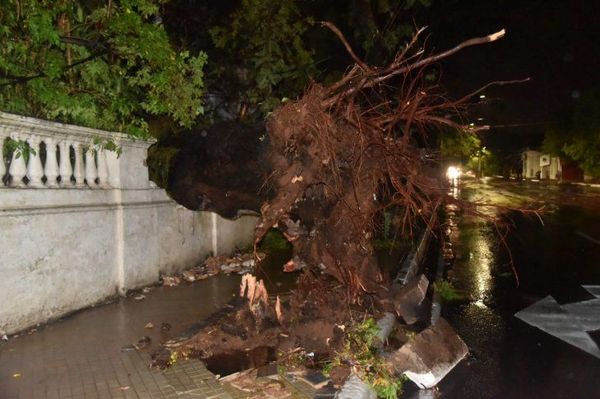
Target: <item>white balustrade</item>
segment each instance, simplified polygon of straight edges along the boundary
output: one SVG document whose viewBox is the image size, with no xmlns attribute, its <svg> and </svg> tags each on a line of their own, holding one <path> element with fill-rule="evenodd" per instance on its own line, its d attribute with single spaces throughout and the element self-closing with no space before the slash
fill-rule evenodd
<svg viewBox="0 0 600 399">
<path fill-rule="evenodd" d="M 89 187 L 92 188 L 96 187 L 97 170 L 95 162 L 95 151 L 92 146 L 89 146 L 85 153 L 85 179 Z"/>
<path fill-rule="evenodd" d="M 25 157 L 22 148 L 18 148 L 13 151 L 12 156 L 11 162 L 9 168 L 9 174 L 11 178 L 10 185 L 14 187 L 21 187 L 25 186 L 23 179 L 26 175 L 27 171 L 27 167 L 25 163 Z M 14 134 L 11 138 L 19 143 L 21 140 L 20 135 Z"/>
<path fill-rule="evenodd" d="M 41 189 L 46 188 L 76 189 L 90 188 L 113 189 L 141 189 L 152 188 L 151 182 L 143 180 L 148 174 L 143 162 L 149 142 L 129 139 L 124 134 L 51 122 L 0 112 L 0 154 L 4 153 L 9 145 L 11 149 L 6 159 L 0 155 L 0 189 L 4 186 Z M 113 142 L 120 146 L 119 152 L 107 150 L 94 143 Z M 123 157 L 118 156 L 122 150 Z"/>
<path fill-rule="evenodd" d="M 73 175 L 75 179 L 75 187 L 85 187 L 84 177 L 85 178 L 84 172 L 83 155 L 83 145 L 80 143 L 74 143 L 73 146 L 75 154 L 75 159 L 74 170 Z"/>
<path fill-rule="evenodd" d="M 46 159 L 44 167 L 44 174 L 46 177 L 46 183 L 47 187 L 53 188 L 58 186 L 59 168 L 57 160 L 57 146 L 56 142 L 53 138 L 49 137 L 44 139 L 44 142 L 46 146 Z"/>
<path fill-rule="evenodd" d="M 40 137 L 32 135 L 27 141 L 29 150 L 28 152 L 27 173 L 27 177 L 29 181 L 28 186 L 36 188 L 43 187 L 44 185 L 42 179 L 44 175 L 44 172 L 40 156 Z"/>
<path fill-rule="evenodd" d="M 60 180 L 60 187 L 68 187 L 72 186 L 71 177 L 73 173 L 73 169 L 71 163 L 70 153 L 71 145 L 67 140 L 62 140 L 59 145 L 60 151 L 60 162 L 59 166 Z"/>
</svg>

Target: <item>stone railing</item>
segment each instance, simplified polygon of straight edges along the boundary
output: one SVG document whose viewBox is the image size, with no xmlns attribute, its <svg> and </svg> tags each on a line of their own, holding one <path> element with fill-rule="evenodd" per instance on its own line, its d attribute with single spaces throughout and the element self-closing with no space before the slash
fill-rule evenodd
<svg viewBox="0 0 600 399">
<path fill-rule="evenodd" d="M 126 140 L 130 146 L 132 141 L 119 134 L 84 128 L 46 122 L 4 113 L 0 113 L 0 155 L 0 168 L 1 186 L 24 188 L 96 188 L 102 189 L 119 187 L 119 158 L 116 151 L 104 150 L 103 143 Z"/>
<path fill-rule="evenodd" d="M 131 289 L 158 281 L 160 275 L 196 265 L 211 253 L 226 254 L 238 246 L 246 246 L 252 239 L 255 217 L 244 217 L 234 221 L 225 220 L 214 214 L 187 210 L 170 199 L 163 190 L 158 188 L 149 181 L 145 162 L 149 141 L 133 140 L 121 134 L 34 119 L 0 112 L 0 145 L 3 155 L 0 159 L 0 233 L 0 329 L 10 333 L 98 302 Z M 121 149 L 120 156 L 93 143 L 109 140 Z"/>
</svg>

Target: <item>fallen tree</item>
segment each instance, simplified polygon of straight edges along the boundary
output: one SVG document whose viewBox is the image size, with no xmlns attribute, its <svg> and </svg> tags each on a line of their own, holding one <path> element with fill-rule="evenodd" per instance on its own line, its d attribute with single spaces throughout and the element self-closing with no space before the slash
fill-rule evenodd
<svg viewBox="0 0 600 399">
<path fill-rule="evenodd" d="M 272 114 L 266 125 L 271 147 L 268 157 L 273 172 L 270 178 L 275 197 L 262 206 L 260 219 L 256 228 L 255 243 L 259 243 L 269 229 L 275 227 L 282 231 L 294 246 L 294 257 L 286 267 L 292 269 L 304 268 L 304 287 L 309 287 L 323 275 L 331 276 L 345 287 L 347 302 L 358 302 L 364 294 L 385 297 L 389 283 L 378 266 L 371 242 L 376 229 L 376 215 L 383 210 L 393 207 L 399 209 L 402 233 L 410 235 L 417 220 L 427 222 L 447 195 L 431 143 L 444 128 L 458 129 L 473 135 L 474 129 L 461 124 L 460 111 L 473 96 L 493 84 L 504 84 L 509 82 L 494 82 L 457 100 L 449 100 L 439 86 L 427 83 L 423 77 L 428 66 L 467 47 L 495 41 L 504 35 L 504 30 L 487 36 L 468 40 L 445 52 L 425 57 L 423 48 L 416 48 L 422 30 L 418 31 L 410 42 L 387 67 L 371 67 L 358 58 L 340 31 L 330 23 L 323 22 L 344 44 L 355 63 L 339 81 L 327 87 L 314 83 L 299 100 L 283 105 Z"/>
<path fill-rule="evenodd" d="M 271 172 L 265 184 L 271 196 L 262 204 L 255 232 L 255 248 L 272 228 L 280 230 L 293 247 L 293 258 L 283 266 L 286 271 L 301 270 L 297 288 L 287 303 L 268 297 L 264 283 L 248 276 L 244 277 L 240 293 L 246 302 L 178 346 L 203 358 L 211 358 L 220 352 L 268 346 L 276 348 L 284 360 L 302 348 L 321 360 L 343 351 L 346 327 L 350 328 L 360 315 L 380 316 L 384 311 L 398 314 L 396 302 L 410 296 L 398 291 L 376 261 L 372 240 L 378 228 L 378 214 L 393 207 L 401 234 L 411 235 L 416 224 L 423 223 L 433 230 L 438 226 L 428 225 L 439 219 L 432 217 L 444 202 L 458 202 L 456 198 L 449 197 L 439 169 L 434 143 L 445 128 L 458 129 L 467 134 L 474 134 L 476 130 L 462 123 L 461 112 L 472 97 L 491 85 L 517 82 L 493 82 L 456 100 L 450 100 L 438 85 L 424 79 L 428 67 L 466 47 L 495 41 L 504 35 L 504 31 L 468 40 L 445 52 L 428 56 L 418 45 L 423 30 L 419 30 L 391 64 L 383 67 L 370 66 L 358 58 L 340 31 L 330 23 L 323 22 L 344 44 L 354 63 L 339 81 L 329 86 L 313 83 L 299 100 L 286 103 L 273 112 L 266 124 L 269 147 L 266 157 Z M 477 212 L 473 204 L 467 211 Z M 215 198 L 205 203 L 209 204 L 219 200 Z"/>
</svg>

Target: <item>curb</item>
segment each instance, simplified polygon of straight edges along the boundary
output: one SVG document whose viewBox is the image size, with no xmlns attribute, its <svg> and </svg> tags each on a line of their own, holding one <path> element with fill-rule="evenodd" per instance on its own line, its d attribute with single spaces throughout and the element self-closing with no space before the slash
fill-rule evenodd
<svg viewBox="0 0 600 399">
<path fill-rule="evenodd" d="M 403 285 L 409 280 L 416 275 L 425 255 L 426 251 L 429 246 L 429 242 L 431 238 L 432 232 L 431 226 L 433 226 L 438 215 L 434 214 L 431 219 L 429 224 L 419 241 L 419 243 L 416 248 L 411 251 L 405 261 L 403 262 L 401 267 L 394 280 L 393 284 Z"/>
</svg>

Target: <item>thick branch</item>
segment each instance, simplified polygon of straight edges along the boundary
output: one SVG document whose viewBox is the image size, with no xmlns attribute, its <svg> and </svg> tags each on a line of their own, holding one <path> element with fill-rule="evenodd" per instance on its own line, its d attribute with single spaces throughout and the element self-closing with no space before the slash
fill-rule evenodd
<svg viewBox="0 0 600 399">
<path fill-rule="evenodd" d="M 25 76 L 16 76 L 7 74 L 0 71 L 0 78 L 10 79 L 12 81 L 1 83 L 0 88 L 3 87 L 19 84 L 23 84 L 27 82 L 38 78 L 47 77 L 46 73 L 40 73 L 35 75 Z M 63 69 L 62 74 L 63 75 L 69 70 L 79 65 L 83 64 L 92 60 L 107 53 L 107 50 L 103 50 L 103 51 L 95 53 L 89 56 L 75 62 L 69 65 Z"/>
<path fill-rule="evenodd" d="M 381 72 L 385 74 L 374 77 L 365 76 L 366 82 L 359 88 L 362 89 L 373 87 L 401 74 L 405 74 L 413 70 L 420 68 L 448 57 L 467 47 L 493 42 L 501 38 L 505 35 L 505 30 L 503 29 L 495 33 L 482 37 L 469 39 L 446 51 L 420 60 L 404 67 L 400 67 L 397 61 L 389 68 Z M 330 98 L 325 101 L 325 106 L 329 107 L 337 102 L 340 98 L 351 94 L 359 89 L 356 87 L 350 87 L 345 91 Z"/>
<path fill-rule="evenodd" d="M 347 51 L 352 58 L 360 67 L 362 69 L 366 72 L 372 71 L 371 70 L 364 61 L 363 61 L 357 56 L 348 42 L 342 33 L 333 23 L 327 21 L 323 21 L 319 24 L 328 28 L 336 34 L 345 47 Z"/>
</svg>

